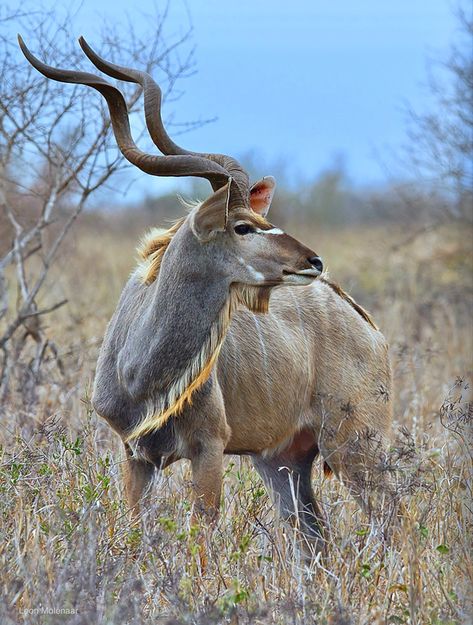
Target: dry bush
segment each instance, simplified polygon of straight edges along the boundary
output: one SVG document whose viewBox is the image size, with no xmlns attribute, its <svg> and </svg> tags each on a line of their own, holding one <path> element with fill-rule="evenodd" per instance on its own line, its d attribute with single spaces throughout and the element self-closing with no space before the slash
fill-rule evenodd
<svg viewBox="0 0 473 625">
<path fill-rule="evenodd" d="M 36 401 L 36 387 L 42 382 L 45 360 L 53 358 L 59 371 L 63 369 L 57 346 L 45 333 L 45 319 L 49 313 L 67 302 L 63 297 L 51 301 L 45 288 L 50 269 L 73 226 L 89 200 L 99 190 L 106 191 L 118 173 L 124 178 L 124 161 L 116 145 L 107 108 L 101 97 L 82 85 L 63 84 L 47 80 L 26 61 L 16 41 L 16 33 L 21 32 L 31 49 L 42 60 L 56 67 L 95 72 L 75 41 L 74 11 L 56 7 L 50 13 L 26 0 L 19 9 L 17 2 L 4 2 L 0 8 L 0 66 L 2 77 L 0 85 L 0 400 L 9 400 L 13 384 L 22 384 L 23 405 L 32 404 Z M 141 67 L 151 73 L 159 73 L 164 100 L 173 95 L 176 81 L 187 75 L 193 66 L 192 51 L 188 46 L 189 30 L 178 36 L 165 37 L 166 9 L 148 16 L 148 30 L 137 33 L 132 23 L 121 24 L 108 21 L 103 23 L 102 53 L 112 61 L 119 57 L 121 63 Z M 139 140 L 144 121 L 136 126 L 134 118 L 141 88 L 129 85 L 122 86 L 135 135 Z"/>
<path fill-rule="evenodd" d="M 473 59 L 471 48 L 473 36 L 473 15 L 470 4 L 457 0 L 455 14 L 457 25 L 454 42 L 450 49 L 448 59 L 431 63 L 428 86 L 431 104 L 430 110 L 419 112 L 411 109 L 408 128 L 407 163 L 414 173 L 417 180 L 425 181 L 427 186 L 449 199 L 433 211 L 432 216 L 442 223 L 451 219 L 473 224 L 473 170 L 471 164 L 473 149 Z"/>
</svg>

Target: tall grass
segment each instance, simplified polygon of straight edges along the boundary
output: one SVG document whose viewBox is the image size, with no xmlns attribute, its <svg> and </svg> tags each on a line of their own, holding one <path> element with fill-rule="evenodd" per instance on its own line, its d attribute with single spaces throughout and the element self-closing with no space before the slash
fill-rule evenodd
<svg viewBox="0 0 473 625">
<path fill-rule="evenodd" d="M 196 527 L 191 524 L 190 471 L 185 461 L 165 470 L 154 485 L 141 526 L 129 524 L 120 486 L 121 449 L 116 436 L 92 412 L 88 398 L 101 336 L 134 258 L 135 233 L 110 232 L 82 226 L 52 274 L 47 297 L 68 297 L 69 305 L 50 316 L 48 332 L 61 347 L 62 374 L 54 357 L 47 362 L 33 402 L 25 402 L 20 382 L 1 409 L 2 417 L 0 460 L 0 588 L 0 623 L 52 623 L 269 624 L 377 624 L 446 625 L 471 622 L 473 571 L 471 556 L 472 420 L 469 386 L 472 366 L 471 285 L 471 251 L 468 234 L 450 229 L 429 234 L 407 246 L 396 247 L 404 233 L 380 228 L 315 232 L 302 236 L 327 262 L 333 276 L 370 310 L 390 341 L 395 383 L 395 418 L 392 451 L 402 493 L 403 515 L 384 540 L 372 528 L 343 485 L 315 466 L 313 482 L 329 523 L 329 555 L 308 567 L 299 559 L 296 531 L 279 523 L 260 480 L 245 458 L 230 457 L 227 462 L 221 516 L 215 528 Z M 199 544 L 204 540 L 208 566 L 201 570 Z"/>
</svg>

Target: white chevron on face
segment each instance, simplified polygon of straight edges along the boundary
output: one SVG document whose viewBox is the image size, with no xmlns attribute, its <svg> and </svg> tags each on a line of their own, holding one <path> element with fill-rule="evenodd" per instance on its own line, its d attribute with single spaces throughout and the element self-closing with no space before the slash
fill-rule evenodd
<svg viewBox="0 0 473 625">
<path fill-rule="evenodd" d="M 286 233 L 282 230 L 278 228 L 275 227 L 268 230 L 260 229 L 261 228 L 256 228 L 255 232 L 259 234 L 281 235 L 285 234 Z"/>
</svg>

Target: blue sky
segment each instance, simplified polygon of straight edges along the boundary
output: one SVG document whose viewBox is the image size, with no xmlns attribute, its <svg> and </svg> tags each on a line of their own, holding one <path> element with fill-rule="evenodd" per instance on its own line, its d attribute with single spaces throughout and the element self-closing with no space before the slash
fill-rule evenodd
<svg viewBox="0 0 473 625">
<path fill-rule="evenodd" d="M 421 110 L 429 107 L 429 95 L 426 89 L 428 59 L 444 57 L 454 37 L 455 23 L 451 3 L 445 0 L 398 0 L 391 2 L 376 0 L 263 0 L 241 0 L 231 3 L 214 0 L 172 0 L 166 30 L 170 34 L 184 31 L 191 15 L 197 74 L 179 84 L 186 91 L 179 101 L 170 105 L 164 112 L 174 112 L 176 120 L 217 117 L 216 121 L 178 138 L 189 149 L 230 153 L 237 156 L 254 149 L 261 157 L 261 175 L 272 173 L 263 169 L 264 165 L 286 158 L 293 179 L 312 177 L 329 165 L 337 155 L 343 154 L 349 176 L 358 185 L 382 183 L 386 177 L 380 159 L 394 175 L 398 171 L 397 155 L 405 137 L 405 114 L 403 109 L 406 102 Z M 85 34 L 93 46 L 99 36 L 93 25 L 98 14 L 116 20 L 128 14 L 138 30 L 143 22 L 141 12 L 152 11 L 153 2 L 145 0 L 135 5 L 126 0 L 84 0 L 76 21 L 78 32 L 71 35 Z M 147 184 L 151 193 L 159 181 L 136 183 Z"/>
</svg>

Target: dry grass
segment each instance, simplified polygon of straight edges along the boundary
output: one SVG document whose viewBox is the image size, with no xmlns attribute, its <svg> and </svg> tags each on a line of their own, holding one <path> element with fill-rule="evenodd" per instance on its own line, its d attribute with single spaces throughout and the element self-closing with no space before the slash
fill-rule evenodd
<svg viewBox="0 0 473 625">
<path fill-rule="evenodd" d="M 64 349 L 61 355 L 66 374 L 61 375 L 53 358 L 45 366 L 46 379 L 39 380 L 34 404 L 24 406 L 21 383 L 1 411 L 3 419 L 0 454 L 1 576 L 0 623 L 16 623 L 131 623 L 330 624 L 334 625 L 404 623 L 415 625 L 442 625 L 471 622 L 472 565 L 469 554 L 471 546 L 471 454 L 466 441 L 472 424 L 468 385 L 472 368 L 471 283 L 471 249 L 468 234 L 451 229 L 427 235 L 410 246 L 390 251 L 404 233 L 366 228 L 343 232 L 315 231 L 308 241 L 328 262 L 333 276 L 371 311 L 391 343 L 396 391 L 395 410 L 397 439 L 392 448 L 403 490 L 404 514 L 387 542 L 380 541 L 341 484 L 324 476 L 318 464 L 313 475 L 316 492 L 330 520 L 330 553 L 324 561 L 307 568 L 299 560 L 292 532 L 279 524 L 260 481 L 245 459 L 229 458 L 220 523 L 214 531 L 190 526 L 190 475 L 186 462 L 165 471 L 155 488 L 141 528 L 129 526 L 119 481 L 121 454 L 116 436 L 91 413 L 87 400 L 101 336 L 132 262 L 137 233 L 120 233 L 81 226 L 54 270 L 47 297 L 52 300 L 66 296 L 70 303 L 48 319 L 50 336 Z M 208 551 L 208 566 L 204 574 L 199 570 L 198 535 L 203 533 Z"/>
</svg>

